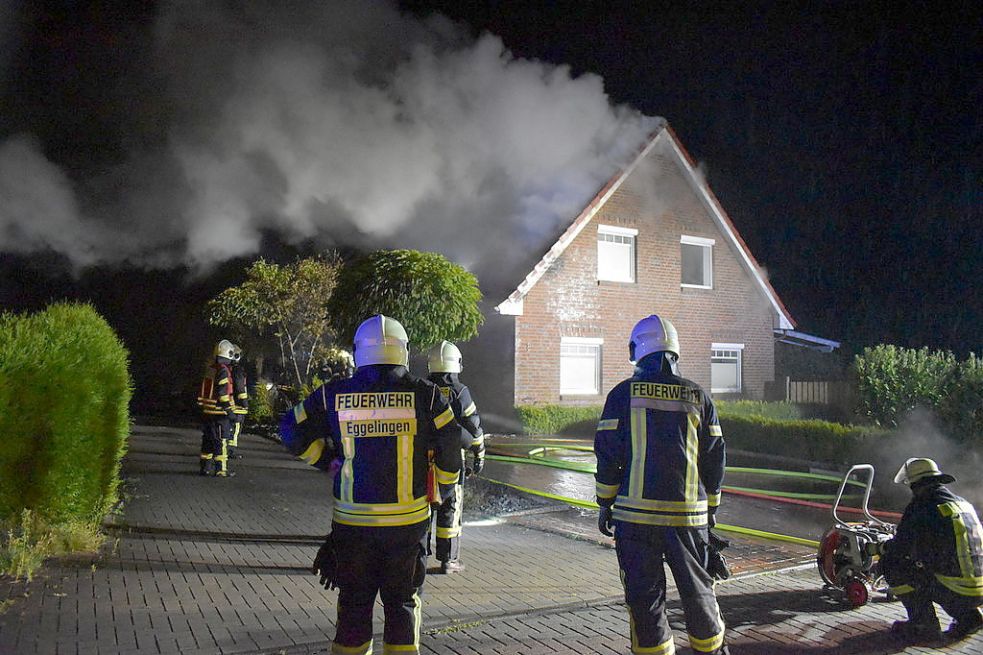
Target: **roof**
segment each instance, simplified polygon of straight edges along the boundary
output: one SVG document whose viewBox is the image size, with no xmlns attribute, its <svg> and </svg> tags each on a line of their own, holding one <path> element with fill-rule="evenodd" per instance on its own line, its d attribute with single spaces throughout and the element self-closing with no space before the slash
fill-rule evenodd
<svg viewBox="0 0 983 655">
<path fill-rule="evenodd" d="M 622 185 L 659 142 L 666 141 L 677 157 L 686 178 L 722 232 L 738 253 L 742 263 L 778 315 L 780 329 L 789 330 L 795 327 L 795 322 L 765 275 L 731 220 L 716 197 L 696 171 L 695 163 L 669 125 L 665 124 L 654 132 L 635 158 L 626 168 L 612 176 L 554 243 L 513 291 L 495 308 L 500 314 L 521 315 L 523 311 L 523 299 L 590 222 L 603 205 Z"/>
<path fill-rule="evenodd" d="M 840 347 L 840 342 L 793 330 L 775 329 L 774 333 L 777 341 L 786 344 L 809 348 L 823 352 L 831 352 L 835 349 Z"/>
</svg>

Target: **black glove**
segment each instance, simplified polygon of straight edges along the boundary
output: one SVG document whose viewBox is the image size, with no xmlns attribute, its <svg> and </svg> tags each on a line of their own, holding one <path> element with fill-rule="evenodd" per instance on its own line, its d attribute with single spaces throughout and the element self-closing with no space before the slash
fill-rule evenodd
<svg viewBox="0 0 983 655">
<path fill-rule="evenodd" d="M 717 507 L 708 507 L 708 528 L 712 529 L 716 526 L 716 522 L 715 515 Z"/>
<path fill-rule="evenodd" d="M 319 549 L 313 563 L 312 569 L 312 573 L 320 576 L 320 583 L 324 588 L 329 590 L 337 587 L 335 578 L 337 563 L 332 536 L 329 534 Z"/>
<path fill-rule="evenodd" d="M 611 507 L 606 507 L 602 506 L 599 511 L 598 526 L 599 531 L 604 535 L 610 537 L 614 536 L 612 529 L 613 525 L 612 511 Z"/>
<path fill-rule="evenodd" d="M 482 443 L 481 445 L 472 445 L 469 449 L 473 456 L 473 461 L 471 469 L 471 473 L 475 475 L 480 474 L 483 468 L 484 464 L 485 447 Z"/>
</svg>

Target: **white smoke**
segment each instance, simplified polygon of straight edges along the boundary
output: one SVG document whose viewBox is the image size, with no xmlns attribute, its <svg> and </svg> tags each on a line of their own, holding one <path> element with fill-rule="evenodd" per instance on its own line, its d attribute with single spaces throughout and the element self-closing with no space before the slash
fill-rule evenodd
<svg viewBox="0 0 983 655">
<path fill-rule="evenodd" d="M 0 250 L 53 249 L 80 264 L 127 261 L 160 266 L 184 263 L 200 267 L 258 251 L 264 231 L 273 231 L 289 241 L 349 242 L 440 249 L 456 260 L 482 268 L 515 250 L 515 240 L 539 241 L 574 216 L 612 173 L 625 163 L 659 122 L 624 107 L 612 106 L 597 75 L 572 76 L 569 69 L 513 57 L 496 36 L 486 34 L 474 40 L 444 18 L 421 20 L 401 13 L 389 2 L 337 1 L 220 3 L 175 0 L 162 4 L 153 29 L 153 45 L 139 83 L 126 80 L 138 97 L 133 124 L 160 138 L 128 139 L 139 143 L 117 168 L 73 182 L 23 137 L 12 137 L 2 146 Z"/>
<path fill-rule="evenodd" d="M 891 440 L 873 455 L 881 489 L 892 496 L 896 507 L 900 507 L 910 499 L 910 495 L 902 485 L 889 484 L 894 476 L 907 459 L 914 457 L 926 457 L 935 460 L 943 472 L 953 475 L 957 481 L 949 486 L 953 492 L 965 498 L 975 506 L 978 512 L 983 513 L 983 484 L 980 474 L 983 458 L 965 441 L 960 442 L 944 433 L 935 417 L 929 410 L 919 407 L 908 413 L 894 432 L 885 438 Z M 871 504 L 878 505 L 873 499 Z"/>
</svg>

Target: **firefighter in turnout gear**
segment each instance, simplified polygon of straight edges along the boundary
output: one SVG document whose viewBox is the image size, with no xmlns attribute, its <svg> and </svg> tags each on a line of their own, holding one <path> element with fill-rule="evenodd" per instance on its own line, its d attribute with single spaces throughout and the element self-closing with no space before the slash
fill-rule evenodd
<svg viewBox="0 0 983 655">
<path fill-rule="evenodd" d="M 238 438 L 248 412 L 248 397 L 247 379 L 244 362 L 242 362 L 242 349 L 237 345 L 233 345 L 233 357 L 231 365 L 234 407 L 231 422 L 231 432 L 228 442 L 227 456 L 231 459 L 242 457 L 237 453 L 238 445 Z"/>
<path fill-rule="evenodd" d="M 463 446 L 473 454 L 472 473 L 477 474 L 483 469 L 485 450 L 484 437 L 476 407 L 467 386 L 461 383 L 458 376 L 462 369 L 462 355 L 455 345 L 447 341 L 443 341 L 432 349 L 428 358 L 429 380 L 439 388 L 444 400 L 449 403 L 459 424 L 465 429 L 467 443 Z M 436 513 L 436 556 L 442 573 L 452 573 L 462 571 L 465 566 L 459 561 L 460 541 L 462 527 L 463 477 L 450 493 L 444 495 Z M 462 463 L 466 452 L 462 450 Z"/>
<path fill-rule="evenodd" d="M 311 465 L 336 472 L 333 484 L 334 500 L 332 530 L 315 559 L 314 567 L 325 587 L 339 587 L 337 628 L 331 652 L 358 655 L 372 653 L 372 616 L 376 595 L 381 595 L 385 611 L 384 653 L 418 653 L 421 624 L 421 593 L 426 573 L 426 543 L 431 514 L 427 483 L 432 464 L 441 489 L 449 492 L 460 478 L 462 430 L 435 385 L 408 372 L 408 336 L 399 322 L 378 314 L 360 324 L 354 344 L 355 374 L 323 385 L 285 415 L 280 425 L 284 446 Z"/>
<path fill-rule="evenodd" d="M 673 635 L 666 617 L 666 582 L 663 558 L 668 563 L 681 598 L 691 648 L 698 654 L 725 654 L 724 625 L 707 568 L 708 527 L 715 525 L 714 515 L 719 504 L 725 465 L 725 446 L 713 401 L 697 384 L 679 376 L 677 365 L 679 349 L 677 332 L 669 321 L 653 314 L 637 323 L 630 336 L 629 355 L 636 368 L 633 376 L 614 387 L 608 395 L 595 437 L 597 502 L 600 506 L 599 530 L 614 539 L 629 613 L 632 653 L 674 654 Z"/>
<path fill-rule="evenodd" d="M 941 471 L 935 461 L 925 458 L 911 458 L 903 465 L 895 477 L 895 482 L 909 484 L 913 496 L 897 526 L 895 537 L 885 542 L 868 544 L 867 553 L 879 555 L 881 570 L 893 594 L 904 604 L 909 620 L 895 622 L 891 631 L 912 642 L 932 642 L 941 638 L 939 622 L 933 602 L 938 603 L 954 620 L 945 635 L 952 639 L 960 639 L 979 631 L 983 625 L 980 607 L 983 603 L 983 529 L 974 507 L 964 499 L 952 493 L 945 485 L 955 481 L 954 477 Z"/>
<path fill-rule="evenodd" d="M 234 345 L 227 340 L 222 340 L 216 346 L 214 352 L 214 360 L 207 365 L 198 396 L 198 404 L 202 412 L 203 424 L 203 431 L 200 461 L 200 474 L 226 477 L 230 475 L 226 450 L 234 408 L 231 364 L 234 357 Z"/>
</svg>

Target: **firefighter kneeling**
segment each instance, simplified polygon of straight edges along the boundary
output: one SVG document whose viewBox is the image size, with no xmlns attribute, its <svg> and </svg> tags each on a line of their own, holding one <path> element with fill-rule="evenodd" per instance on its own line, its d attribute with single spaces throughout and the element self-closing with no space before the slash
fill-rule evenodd
<svg viewBox="0 0 983 655">
<path fill-rule="evenodd" d="M 413 376 L 407 371 L 408 345 L 405 329 L 393 319 L 378 314 L 359 325 L 354 344 L 355 373 L 350 379 L 339 379 L 321 386 L 284 416 L 280 426 L 284 446 L 316 468 L 336 471 L 333 483 L 334 508 L 331 534 L 318 552 L 313 566 L 325 587 L 339 587 L 338 618 L 332 652 L 353 655 L 372 653 L 372 616 L 376 595 L 381 595 L 385 612 L 384 653 L 418 653 L 421 624 L 421 593 L 426 573 L 426 541 L 432 511 L 427 493 L 428 452 L 433 452 L 437 481 L 444 492 L 449 492 L 459 479 L 461 463 L 461 431 L 451 409 L 431 382 Z"/>
<path fill-rule="evenodd" d="M 900 520 L 893 540 L 867 545 L 868 553 L 880 555 L 881 570 L 893 593 L 904 604 L 909 620 L 895 622 L 891 631 L 912 642 L 934 642 L 941 638 L 939 622 L 933 602 L 942 606 L 955 620 L 945 634 L 952 639 L 961 639 L 983 628 L 983 617 L 979 609 L 983 602 L 983 528 L 972 505 L 943 486 L 956 480 L 953 476 L 942 473 L 935 461 L 925 458 L 911 458 L 903 465 L 895 477 L 895 482 L 909 484 L 913 497 Z"/>
</svg>

